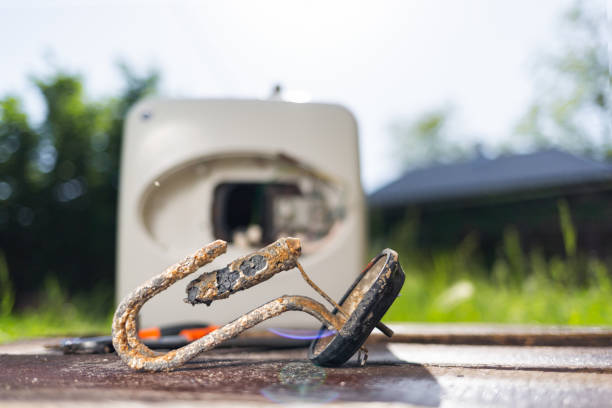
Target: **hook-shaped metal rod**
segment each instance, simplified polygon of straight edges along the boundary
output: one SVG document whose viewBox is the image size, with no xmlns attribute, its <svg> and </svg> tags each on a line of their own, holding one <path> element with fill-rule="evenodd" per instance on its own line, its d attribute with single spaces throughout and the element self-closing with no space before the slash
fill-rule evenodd
<svg viewBox="0 0 612 408">
<path fill-rule="evenodd" d="M 138 338 L 136 327 L 136 318 L 144 303 L 179 280 L 191 274 L 225 252 L 228 244 L 224 241 L 218 240 L 197 251 L 194 255 L 172 266 L 159 275 L 146 282 L 128 295 L 120 304 L 115 313 L 112 326 L 113 344 L 121 359 L 133 369 L 151 371 L 167 371 L 178 367 L 201 352 L 209 350 L 263 321 L 276 316 L 286 311 L 297 310 L 306 312 L 316 318 L 329 328 L 339 330 L 343 323 L 342 319 L 330 312 L 319 302 L 304 296 L 282 296 L 255 309 L 209 334 L 185 346 L 161 355 L 147 348 Z M 245 289 L 270 278 L 280 271 L 293 269 L 301 252 L 300 240 L 293 238 L 283 238 L 258 251 L 234 261 L 225 268 L 204 274 L 189 284 L 187 301 L 191 303 L 204 303 L 209 304 L 214 300 L 222 299 L 237 291 Z"/>
</svg>

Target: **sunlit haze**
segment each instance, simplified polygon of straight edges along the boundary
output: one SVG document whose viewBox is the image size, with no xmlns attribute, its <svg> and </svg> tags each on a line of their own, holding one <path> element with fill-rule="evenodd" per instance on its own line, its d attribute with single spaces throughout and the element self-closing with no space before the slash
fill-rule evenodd
<svg viewBox="0 0 612 408">
<path fill-rule="evenodd" d="M 363 182 L 366 191 L 371 191 L 397 176 L 398 169 L 388 157 L 392 147 L 389 127 L 393 121 L 418 117 L 420 113 L 436 107 L 453 105 L 457 113 L 456 136 L 470 143 L 479 141 L 489 148 L 509 139 L 514 125 L 531 99 L 533 84 L 530 80 L 530 67 L 539 53 L 554 46 L 558 20 L 568 5 L 566 0 L 511 1 L 472 0 L 466 1 L 388 1 L 380 2 L 334 1 L 223 1 L 211 2 L 131 1 L 53 1 L 45 2 L 3 0 L 0 4 L 0 43 L 0 95 L 11 93 L 24 96 L 27 108 L 37 120 L 43 116 L 42 103 L 28 77 L 52 72 L 58 67 L 83 74 L 88 92 L 93 98 L 112 94 L 123 84 L 115 63 L 122 59 L 142 73 L 152 66 L 162 73 L 161 95 L 175 97 L 198 97 L 266 98 L 276 82 L 300 98 L 346 105 L 356 116 L 359 124 Z"/>
</svg>

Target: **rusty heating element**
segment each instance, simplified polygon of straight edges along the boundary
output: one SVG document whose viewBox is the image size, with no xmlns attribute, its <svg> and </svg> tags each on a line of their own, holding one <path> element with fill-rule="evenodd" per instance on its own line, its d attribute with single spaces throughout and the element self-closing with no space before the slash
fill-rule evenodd
<svg viewBox="0 0 612 408">
<path fill-rule="evenodd" d="M 329 329 L 339 331 L 345 323 L 347 316 L 345 312 L 307 277 L 297 260 L 301 253 L 301 245 L 298 238 L 282 238 L 262 249 L 233 261 L 224 268 L 203 274 L 188 285 L 186 302 L 193 304 L 202 303 L 210 305 L 212 301 L 226 298 L 235 292 L 246 289 L 266 280 L 278 273 L 298 267 L 306 281 L 336 307 L 342 316 L 330 312 L 320 303 L 308 297 L 302 296 L 281 296 L 245 314 L 233 321 L 205 336 L 183 347 L 163 354 L 155 352 L 144 345 L 137 336 L 136 319 L 139 311 L 146 302 L 179 280 L 191 274 L 224 253 L 228 244 L 221 240 L 217 240 L 198 250 L 195 254 L 172 266 L 159 275 L 149 280 L 129 294 L 119 305 L 114 316 L 112 326 L 113 345 L 122 360 L 133 369 L 149 371 L 169 371 L 180 366 L 200 353 L 214 348 L 221 343 L 264 321 L 287 311 L 303 311 L 318 319 Z M 388 335 L 393 333 L 381 323 L 379 328 Z M 362 347 L 362 351 L 367 357 L 367 350 Z"/>
</svg>

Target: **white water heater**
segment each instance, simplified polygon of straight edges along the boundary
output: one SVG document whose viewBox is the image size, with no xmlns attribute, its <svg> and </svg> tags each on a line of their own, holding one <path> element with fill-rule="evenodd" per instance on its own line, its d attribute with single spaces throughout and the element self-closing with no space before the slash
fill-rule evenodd
<svg viewBox="0 0 612 408">
<path fill-rule="evenodd" d="M 338 105 L 255 100 L 190 100 L 148 99 L 137 104 L 129 113 L 124 132 L 121 167 L 118 238 L 117 283 L 117 301 L 142 283 L 216 238 L 229 242 L 227 253 L 189 278 L 179 282 L 147 303 L 140 314 L 141 326 L 153 326 L 198 321 L 221 325 L 272 299 L 285 294 L 306 295 L 325 303 L 302 279 L 297 270 L 283 272 L 267 281 L 224 300 L 214 301 L 210 307 L 184 303 L 186 285 L 203 271 L 219 269 L 234 259 L 284 236 L 299 237 L 303 244 L 301 263 L 314 281 L 338 301 L 365 264 L 364 201 L 359 172 L 358 133 L 355 119 L 348 110 Z M 297 328 L 315 328 L 321 324 L 305 313 L 291 312 L 263 323 L 270 327 Z"/>
</svg>

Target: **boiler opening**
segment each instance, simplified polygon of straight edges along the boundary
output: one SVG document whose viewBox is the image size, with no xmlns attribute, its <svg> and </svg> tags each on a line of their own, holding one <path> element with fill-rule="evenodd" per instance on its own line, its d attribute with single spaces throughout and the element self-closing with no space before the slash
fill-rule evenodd
<svg viewBox="0 0 612 408">
<path fill-rule="evenodd" d="M 296 184 L 288 183 L 221 183 L 214 189 L 213 210 L 213 225 L 215 237 L 244 247 L 265 245 L 276 240 L 279 232 L 277 228 L 274 211 L 275 203 L 283 197 L 296 197 L 301 195 L 299 188 Z"/>
</svg>

